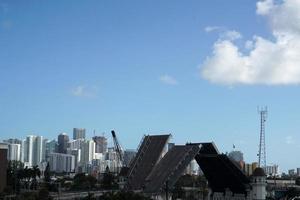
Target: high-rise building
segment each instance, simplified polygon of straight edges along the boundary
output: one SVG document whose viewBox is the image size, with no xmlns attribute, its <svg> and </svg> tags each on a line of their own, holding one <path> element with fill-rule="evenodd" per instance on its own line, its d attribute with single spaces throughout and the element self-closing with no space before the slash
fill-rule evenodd
<svg viewBox="0 0 300 200">
<path fill-rule="evenodd" d="M 82 128 L 73 128 L 73 138 L 74 140 L 81 139 L 85 139 L 86 133 L 86 129 Z"/>
<path fill-rule="evenodd" d="M 83 165 L 88 164 L 90 164 L 93 159 L 94 159 L 95 153 L 95 142 L 92 140 L 88 140 L 84 142 L 81 149 L 81 162 Z"/>
<path fill-rule="evenodd" d="M 297 176 L 300 176 L 300 168 L 297 168 Z"/>
<path fill-rule="evenodd" d="M 45 154 L 46 160 L 48 159 L 51 153 L 56 153 L 58 149 L 58 145 L 56 140 L 53 140 L 49 141 L 49 139 L 46 143 L 45 148 Z"/>
<path fill-rule="evenodd" d="M 66 154 L 67 152 L 68 144 L 69 140 L 69 136 L 65 133 L 62 133 L 58 135 L 58 153 L 62 153 Z"/>
<path fill-rule="evenodd" d="M 288 172 L 289 176 L 294 176 L 295 174 L 295 169 L 289 169 Z"/>
<path fill-rule="evenodd" d="M 237 162 L 238 164 L 239 162 L 244 160 L 243 157 L 243 153 L 240 151 L 231 151 L 228 155 L 229 158 Z"/>
<path fill-rule="evenodd" d="M 43 151 L 44 147 L 43 145 L 44 143 L 43 136 L 37 136 L 36 138 L 34 150 L 33 165 L 33 166 L 38 165 L 44 160 L 43 155 L 44 149 Z"/>
<path fill-rule="evenodd" d="M 131 161 L 135 156 L 136 154 L 136 150 L 132 150 L 128 149 L 124 151 L 124 164 L 125 166 L 129 166 L 129 165 Z"/>
<path fill-rule="evenodd" d="M 8 163 L 7 159 L 8 145 L 5 143 L 0 143 L 0 194 L 3 191 L 6 186 L 7 174 L 7 167 Z"/>
<path fill-rule="evenodd" d="M 103 136 L 94 136 L 93 139 L 96 145 L 96 147 L 95 152 L 98 153 L 106 153 L 107 151 L 107 138 L 106 138 Z"/>
<path fill-rule="evenodd" d="M 279 169 L 278 165 L 272 165 L 270 166 L 266 166 L 264 169 L 266 175 L 269 176 L 274 176 L 279 175 Z"/>
<path fill-rule="evenodd" d="M 247 176 L 251 176 L 254 171 L 258 166 L 258 163 L 256 162 L 254 162 L 250 164 L 245 163 L 247 164 L 244 164 L 244 165 L 243 169 L 245 173 Z"/>
<path fill-rule="evenodd" d="M 75 157 L 74 155 L 57 153 L 50 153 L 49 157 L 49 161 L 50 171 L 59 172 L 74 172 L 75 168 Z"/>
<path fill-rule="evenodd" d="M 4 140 L 3 141 L 4 143 L 15 144 L 20 144 L 23 142 L 21 140 L 14 138 L 15 139 L 10 138 L 12 139 Z"/>
<path fill-rule="evenodd" d="M 81 160 L 81 149 L 74 149 L 72 150 L 71 150 L 70 154 L 74 156 L 75 160 L 75 168 L 76 170 L 78 165 L 79 167 Z"/>
<path fill-rule="evenodd" d="M 37 165 L 39 165 L 43 160 L 43 137 L 41 136 L 28 135 L 24 141 L 22 143 L 22 153 L 21 157 L 23 162 L 24 162 L 25 166 L 31 167 Z"/>
<path fill-rule="evenodd" d="M 85 139 L 75 139 L 77 140 L 73 140 L 69 141 L 68 148 L 71 150 L 81 149 L 84 143 Z"/>
<path fill-rule="evenodd" d="M 188 165 L 186 169 L 185 170 L 184 174 L 194 175 L 198 175 L 199 171 L 199 166 L 196 161 L 197 160 L 192 160 Z"/>
<path fill-rule="evenodd" d="M 8 154 L 7 156 L 8 160 L 12 160 L 19 161 L 21 160 L 21 144 L 8 144 Z"/>
</svg>

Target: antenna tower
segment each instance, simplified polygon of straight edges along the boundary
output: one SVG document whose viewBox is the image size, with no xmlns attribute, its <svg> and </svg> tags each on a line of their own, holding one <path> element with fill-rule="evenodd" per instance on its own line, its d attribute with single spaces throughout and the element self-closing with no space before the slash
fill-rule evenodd
<svg viewBox="0 0 300 200">
<path fill-rule="evenodd" d="M 267 107 L 263 108 L 265 109 L 258 109 L 258 111 L 260 115 L 260 140 L 259 147 L 258 162 L 258 166 L 264 168 L 266 167 L 266 153 L 265 136 L 265 126 L 268 110 L 267 112 Z"/>
</svg>

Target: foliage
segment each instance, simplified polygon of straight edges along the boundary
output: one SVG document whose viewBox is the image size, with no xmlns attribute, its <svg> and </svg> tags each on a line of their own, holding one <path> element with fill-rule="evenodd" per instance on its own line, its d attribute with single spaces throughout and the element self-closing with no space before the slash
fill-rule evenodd
<svg viewBox="0 0 300 200">
<path fill-rule="evenodd" d="M 50 196 L 50 194 L 46 185 L 42 185 L 44 186 L 38 191 L 38 194 L 37 199 L 40 200 L 48 200 L 52 199 Z"/>
<path fill-rule="evenodd" d="M 11 190 L 18 194 L 19 193 L 22 186 L 22 185 L 27 189 L 37 189 L 37 177 L 40 177 L 41 173 L 37 165 L 32 168 L 24 167 L 23 163 L 19 161 L 9 161 L 7 171 L 7 186 L 13 189 Z"/>
<path fill-rule="evenodd" d="M 32 192 L 25 192 L 20 195 L 20 199 L 29 200 L 37 200 L 37 196 L 36 193 Z"/>
<path fill-rule="evenodd" d="M 111 189 L 115 188 L 116 183 L 115 182 L 115 178 L 113 174 L 113 173 L 110 172 L 108 167 L 107 166 L 105 173 L 104 172 L 103 177 L 101 181 L 101 187 L 104 189 Z"/>
<path fill-rule="evenodd" d="M 195 197 L 189 196 L 184 196 L 186 195 L 184 189 L 182 188 L 187 187 L 195 187 L 200 189 L 200 193 L 198 194 L 201 194 L 203 199 L 208 193 L 207 187 L 207 181 L 205 177 L 203 176 L 194 176 L 186 174 L 187 175 L 184 175 L 179 178 L 171 192 L 172 192 L 173 199 L 181 198 L 188 199 L 192 199 Z"/>
<path fill-rule="evenodd" d="M 24 168 L 24 164 L 20 161 L 9 161 L 7 171 L 7 186 L 8 184 L 7 192 L 10 193 L 14 191 L 18 193 L 19 193 L 21 184 L 20 179 L 20 173 Z"/>
<path fill-rule="evenodd" d="M 50 166 L 48 161 L 47 164 L 47 165 L 44 172 L 44 181 L 48 183 L 50 183 L 51 179 L 50 172 Z"/>
<path fill-rule="evenodd" d="M 73 181 L 72 189 L 76 190 L 80 190 L 91 189 L 95 188 L 95 186 L 97 182 L 96 178 L 90 175 L 86 175 L 83 173 L 78 173 L 80 174 L 76 174 Z"/>
</svg>

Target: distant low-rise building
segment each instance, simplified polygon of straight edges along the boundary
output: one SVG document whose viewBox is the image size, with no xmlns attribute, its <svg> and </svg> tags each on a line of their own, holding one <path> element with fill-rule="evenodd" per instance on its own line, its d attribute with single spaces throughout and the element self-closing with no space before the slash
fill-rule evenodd
<svg viewBox="0 0 300 200">
<path fill-rule="evenodd" d="M 269 166 L 266 166 L 264 169 L 267 176 L 278 176 L 279 174 L 279 166 L 277 165 L 273 165 Z"/>
<path fill-rule="evenodd" d="M 75 168 L 75 157 L 74 155 L 57 153 L 51 153 L 49 157 L 49 160 L 50 170 L 56 172 L 74 172 Z"/>
<path fill-rule="evenodd" d="M 251 176 L 256 168 L 258 167 L 258 163 L 256 162 L 255 162 L 248 164 L 249 163 L 245 163 L 244 166 L 243 170 L 244 172 L 247 176 Z"/>
</svg>

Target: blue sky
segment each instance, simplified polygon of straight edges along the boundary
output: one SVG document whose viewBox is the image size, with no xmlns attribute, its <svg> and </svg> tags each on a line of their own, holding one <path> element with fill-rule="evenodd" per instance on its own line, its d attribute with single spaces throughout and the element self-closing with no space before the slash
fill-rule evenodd
<svg viewBox="0 0 300 200">
<path fill-rule="evenodd" d="M 288 11 L 290 20 L 296 15 L 288 5 L 298 4 L 292 0 L 276 3 L 270 0 L 256 2 L 252 0 L 231 0 L 222 5 L 219 0 L 195 1 L 181 1 L 177 0 L 163 1 L 71 1 L 10 1 L 0 0 L 0 139 L 15 137 L 22 138 L 29 134 L 36 134 L 55 139 L 60 132 L 68 132 L 71 136 L 73 127 L 85 127 L 91 137 L 94 128 L 98 134 L 105 132 L 108 136 L 111 129 L 115 129 L 124 148 L 135 148 L 144 134 L 172 133 L 173 137 L 172 141 L 177 143 L 214 141 L 222 152 L 231 152 L 233 143 L 243 153 L 247 162 L 257 161 L 259 134 L 259 117 L 256 106 L 268 106 L 269 112 L 266 131 L 267 163 L 279 164 L 282 170 L 300 167 L 299 159 L 295 159 L 300 149 L 299 138 L 300 111 L 299 104 L 299 57 L 298 45 L 300 34 L 297 24 L 274 23 L 276 16 L 284 22 L 285 18 L 280 18 L 282 11 Z M 270 11 L 279 13 L 274 16 Z"/>
</svg>

